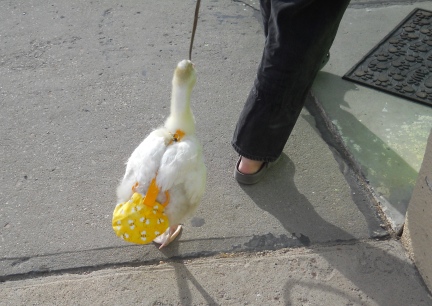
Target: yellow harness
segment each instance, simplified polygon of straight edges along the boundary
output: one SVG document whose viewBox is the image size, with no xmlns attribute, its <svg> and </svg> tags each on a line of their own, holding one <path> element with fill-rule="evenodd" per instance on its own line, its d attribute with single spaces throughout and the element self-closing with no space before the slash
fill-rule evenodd
<svg viewBox="0 0 432 306">
<path fill-rule="evenodd" d="M 156 183 L 156 178 L 153 178 L 145 196 L 136 191 L 138 181 L 132 188 L 133 194 L 130 200 L 126 202 L 120 203 L 114 209 L 112 221 L 112 226 L 117 236 L 129 242 L 139 244 L 147 244 L 151 242 L 158 236 L 164 233 L 169 226 L 169 221 L 164 211 L 170 200 L 170 195 L 168 191 L 165 192 L 166 200 L 162 204 L 156 201 L 158 195 L 160 190 Z M 185 134 L 182 130 L 177 130 L 168 145 L 181 140 Z"/>
</svg>

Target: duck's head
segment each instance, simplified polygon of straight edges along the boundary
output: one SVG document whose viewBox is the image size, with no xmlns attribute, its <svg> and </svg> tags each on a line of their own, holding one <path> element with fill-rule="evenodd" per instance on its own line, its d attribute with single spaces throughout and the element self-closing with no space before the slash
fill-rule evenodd
<svg viewBox="0 0 432 306">
<path fill-rule="evenodd" d="M 183 60 L 178 63 L 178 64 L 174 72 L 173 83 L 173 85 L 184 86 L 191 88 L 195 85 L 196 79 L 196 73 L 194 68 L 194 64 L 189 60 Z"/>
</svg>

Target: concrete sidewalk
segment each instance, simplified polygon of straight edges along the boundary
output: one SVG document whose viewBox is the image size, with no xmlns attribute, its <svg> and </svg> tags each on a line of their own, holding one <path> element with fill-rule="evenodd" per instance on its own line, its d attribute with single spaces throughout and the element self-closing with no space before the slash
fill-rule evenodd
<svg viewBox="0 0 432 306">
<path fill-rule="evenodd" d="M 409 305 L 424 306 L 431 305 L 431 301 L 413 266 L 407 259 L 404 251 L 398 241 L 358 241 L 328 246 L 316 246 L 305 248 L 282 249 L 275 251 L 221 254 L 215 257 L 186 260 L 177 260 L 144 266 L 105 269 L 89 273 L 65 274 L 0 284 L 0 305 L 369 305 Z"/>
<path fill-rule="evenodd" d="M 387 225 L 370 191 L 353 170 L 351 162 L 342 154 L 333 130 L 328 130 L 317 108 L 320 104 L 326 111 L 324 83 L 337 65 L 340 54 L 357 55 L 343 29 L 360 28 L 368 21 L 369 3 L 355 1 L 348 11 L 333 49 L 331 62 L 318 77 L 314 91 L 318 102 L 311 97 L 294 130 L 279 164 L 264 181 L 255 186 L 239 186 L 232 177 L 236 156 L 229 144 L 236 120 L 251 86 L 263 45 L 258 6 L 254 1 L 214 1 L 202 3 L 193 57 L 199 75 L 192 101 L 199 136 L 203 144 L 208 170 L 208 183 L 205 197 L 195 217 L 186 223 L 180 239 L 161 252 L 154 245 L 138 246 L 126 244 L 114 235 L 110 222 L 115 200 L 115 188 L 124 171 L 124 163 L 135 146 L 154 128 L 161 124 L 168 114 L 171 76 L 176 63 L 187 56 L 194 4 L 193 0 L 175 1 L 168 15 L 166 2 L 138 3 L 134 1 L 62 1 L 54 3 L 18 1 L 0 4 L 0 88 L 1 94 L 0 145 L 0 305 L 78 305 L 132 304 L 155 305 L 272 305 L 430 305 L 432 301 L 418 273 Z M 411 10 L 411 5 L 376 8 L 390 12 L 372 20 L 386 25 L 400 15 L 395 12 Z M 356 63 L 354 55 L 345 65 Z"/>
</svg>

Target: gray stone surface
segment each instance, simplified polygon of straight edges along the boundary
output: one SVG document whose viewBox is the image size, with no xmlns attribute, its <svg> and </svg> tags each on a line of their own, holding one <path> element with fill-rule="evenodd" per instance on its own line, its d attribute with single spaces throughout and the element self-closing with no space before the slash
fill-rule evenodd
<svg viewBox="0 0 432 306">
<path fill-rule="evenodd" d="M 154 128 L 162 124 L 168 113 L 172 72 L 177 62 L 187 55 L 194 1 L 177 1 L 175 9 L 168 16 L 164 5 L 114 1 L 39 3 L 18 2 L 2 2 L 1 19 L 5 21 L 0 33 L 2 37 L 0 75 L 2 90 L 1 137 L 2 141 L 1 167 L 0 250 L 2 276 L 132 261 L 151 261 L 170 256 L 186 256 L 239 250 L 272 249 L 294 245 L 365 238 L 385 235 L 366 195 L 355 186 L 351 189 L 327 145 L 320 137 L 312 117 L 304 110 L 285 151 L 279 166 L 273 170 L 269 178 L 254 188 L 241 187 L 231 178 L 236 156 L 229 144 L 236 120 L 252 82 L 263 43 L 262 33 L 255 9 L 240 2 L 203 2 L 193 55 L 198 72 L 198 80 L 193 96 L 193 106 L 208 168 L 207 192 L 193 222 L 188 222 L 175 252 L 169 249 L 161 254 L 154 246 L 129 246 L 114 235 L 110 222 L 115 200 L 115 188 L 124 171 L 124 163 L 136 145 Z"/>
<path fill-rule="evenodd" d="M 402 241 L 405 246 L 423 278 L 430 291 L 432 288 L 432 229 L 430 226 L 430 221 L 432 217 L 432 130 L 431 130 L 424 158 L 417 180 L 410 203 L 408 207 L 404 229 L 402 237 Z"/>
<path fill-rule="evenodd" d="M 253 188 L 239 186 L 231 176 L 237 157 L 230 145 L 232 131 L 253 80 L 263 44 L 257 3 L 253 1 L 203 1 L 193 55 L 198 73 L 198 81 L 192 97 L 198 132 L 203 144 L 209 176 L 205 197 L 195 217 L 186 223 L 181 238 L 160 253 L 154 245 L 140 246 L 126 244 L 115 236 L 111 228 L 111 216 L 115 202 L 115 188 L 124 171 L 124 164 L 130 153 L 151 130 L 161 125 L 168 114 L 171 76 L 176 63 L 187 56 L 195 2 L 191 0 L 146 2 L 126 1 L 59 1 L 55 3 L 19 1 L 0 2 L 0 184 L 0 305 L 133 304 L 165 305 L 262 304 L 322 305 L 322 300 L 337 305 L 429 305 L 428 292 L 397 240 L 374 240 L 388 236 L 369 196 L 344 158 L 334 146 L 333 136 L 324 130 L 321 118 L 314 118 L 307 109 L 302 112 L 280 162 L 263 182 Z"/>
<path fill-rule="evenodd" d="M 407 258 L 401 245 L 395 241 L 357 241 L 356 243 L 304 248 L 284 249 L 254 253 L 222 254 L 216 257 L 168 262 L 162 262 L 155 265 L 102 270 L 83 274 L 67 274 L 0 284 L 0 305 L 163 305 L 350 305 L 354 306 L 403 305 L 427 306 L 432 303 L 412 264 Z"/>
<path fill-rule="evenodd" d="M 330 51 L 331 55 L 330 61 L 318 75 L 312 89 L 333 126 L 336 134 L 340 136 L 348 150 L 354 158 L 369 184 L 395 232 L 401 232 L 405 219 L 405 214 L 425 151 L 427 140 L 432 122 L 432 107 L 417 103 L 341 79 L 341 77 L 355 65 L 408 15 L 416 8 L 432 11 L 432 3 L 428 1 L 405 5 L 398 5 L 374 7 L 365 6 L 348 10 L 342 20 L 338 34 Z"/>
</svg>

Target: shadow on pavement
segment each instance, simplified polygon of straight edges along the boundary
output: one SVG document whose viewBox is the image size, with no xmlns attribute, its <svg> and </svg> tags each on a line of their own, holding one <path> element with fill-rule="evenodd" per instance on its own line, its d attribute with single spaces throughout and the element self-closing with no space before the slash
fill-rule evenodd
<svg viewBox="0 0 432 306">
<path fill-rule="evenodd" d="M 191 291 L 189 283 L 196 288 L 208 305 L 217 305 L 216 301 L 212 297 L 188 269 L 184 263 L 186 260 L 181 259 L 168 262 L 174 269 L 177 284 L 178 296 L 181 305 L 188 306 L 193 306 L 193 295 Z M 174 243 L 170 245 L 169 249 L 163 250 L 162 248 L 161 252 L 165 254 L 175 254 L 177 255 L 181 253 L 179 250 L 179 243 Z M 174 288 L 165 288 L 165 290 L 171 290 Z"/>
<path fill-rule="evenodd" d="M 353 283 L 353 287 L 356 287 L 379 305 L 389 305 L 389 299 L 400 302 L 400 305 L 406 305 L 414 302 L 416 289 L 408 281 L 405 283 L 395 282 L 395 275 L 413 268 L 405 262 L 381 249 L 374 248 L 366 242 L 356 241 L 357 249 L 362 249 L 361 253 L 341 252 L 338 257 L 325 252 L 318 254 L 328 262 L 328 269 L 320 270 L 314 275 L 296 275 L 287 275 L 286 283 L 284 289 L 284 299 L 288 306 L 294 300 L 293 295 L 297 295 L 299 291 L 304 290 L 308 292 L 302 296 L 311 296 L 313 290 L 326 292 L 330 294 L 343 295 L 341 291 L 324 283 L 332 278 L 332 271 L 337 270 Z M 268 212 L 278 219 L 285 229 L 297 237 L 313 237 L 325 242 L 325 237 L 336 237 L 341 240 L 355 240 L 353 236 L 321 218 L 309 201 L 297 188 L 294 181 L 295 169 L 294 163 L 285 155 L 283 155 L 277 168 L 271 169 L 269 175 L 270 179 L 265 180 L 254 186 L 242 186 L 243 189 L 260 208 Z M 305 247 L 309 245 L 309 238 L 299 239 Z M 360 298 L 355 303 L 362 303 Z M 347 297 L 347 299 L 352 300 L 352 296 Z M 297 264 L 301 264 L 301 258 Z M 399 276 L 398 280 L 404 279 Z M 312 261 L 309 265 L 313 265 Z"/>
<path fill-rule="evenodd" d="M 345 100 L 345 95 L 349 92 L 357 89 L 356 85 L 348 81 L 342 80 L 340 76 L 324 72 L 320 72 L 315 81 L 321 87 L 328 88 L 327 92 L 319 94 L 325 96 L 325 110 L 334 124 L 337 126 L 338 132 L 344 140 L 344 144 L 354 156 L 356 161 L 360 164 L 361 170 L 377 194 L 382 195 L 390 204 L 390 205 L 402 215 L 405 215 L 406 211 L 418 173 L 385 142 L 376 135 L 364 124 L 349 111 L 350 106 Z M 364 112 L 369 116 L 368 121 L 372 121 L 372 119 L 381 120 L 378 114 L 374 114 L 366 104 Z M 391 118 L 392 114 L 386 116 L 387 120 L 397 120 Z M 357 103 L 364 103 L 360 101 Z"/>
</svg>

